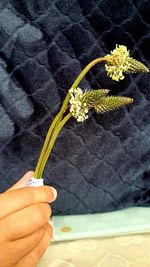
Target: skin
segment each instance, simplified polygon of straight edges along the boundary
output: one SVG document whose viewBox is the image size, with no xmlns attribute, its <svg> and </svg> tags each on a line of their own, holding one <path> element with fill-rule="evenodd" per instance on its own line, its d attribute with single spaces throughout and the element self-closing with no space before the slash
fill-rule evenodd
<svg viewBox="0 0 150 267">
<path fill-rule="evenodd" d="M 49 203 L 53 202 L 56 198 L 56 194 L 54 194 L 53 188 L 49 186 L 37 187 L 25 187 L 32 176 L 34 176 L 34 172 L 28 171 L 22 178 L 22 179 L 8 190 L 1 194 L 0 195 L 0 262 L 3 267 L 27 267 L 25 266 L 35 267 L 46 250 L 50 243 L 52 238 L 52 226 L 48 222 L 52 212 Z"/>
</svg>

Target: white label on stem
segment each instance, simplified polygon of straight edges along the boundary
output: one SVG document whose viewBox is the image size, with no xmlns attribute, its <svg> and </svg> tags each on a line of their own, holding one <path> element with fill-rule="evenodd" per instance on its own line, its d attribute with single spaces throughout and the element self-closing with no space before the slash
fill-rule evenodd
<svg viewBox="0 0 150 267">
<path fill-rule="evenodd" d="M 32 179 L 28 182 L 27 186 L 31 187 L 30 186 L 36 187 L 43 186 L 44 185 L 44 181 L 43 178 L 37 179 L 33 177 L 30 178 Z"/>
</svg>

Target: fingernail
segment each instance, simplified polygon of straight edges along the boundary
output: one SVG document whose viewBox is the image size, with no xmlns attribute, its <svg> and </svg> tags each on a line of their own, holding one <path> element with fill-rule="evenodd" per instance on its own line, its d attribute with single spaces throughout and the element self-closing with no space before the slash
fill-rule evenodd
<svg viewBox="0 0 150 267">
<path fill-rule="evenodd" d="M 53 190 L 53 194 L 54 198 L 53 201 L 56 200 L 57 196 L 57 190 L 53 187 L 51 187 L 52 192 Z"/>
</svg>

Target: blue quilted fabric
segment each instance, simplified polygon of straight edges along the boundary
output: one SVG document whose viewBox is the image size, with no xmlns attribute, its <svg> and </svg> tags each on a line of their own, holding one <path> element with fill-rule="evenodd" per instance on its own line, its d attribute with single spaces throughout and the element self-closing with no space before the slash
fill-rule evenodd
<svg viewBox="0 0 150 267">
<path fill-rule="evenodd" d="M 58 111 L 67 92 L 79 72 L 94 58 L 104 55 L 114 48 L 116 44 L 125 44 L 132 52 L 132 56 L 149 66 L 150 52 L 150 3 L 146 0 L 53 0 L 11 0 L 0 0 L 0 7 L 0 188 L 1 192 L 17 181 L 26 172 L 35 168 L 46 133 L 52 120 Z M 45 182 L 56 187 L 58 191 L 57 201 L 53 205 L 53 214 L 73 214 L 82 213 L 105 212 L 132 206 L 144 206 L 150 204 L 150 89 L 149 74 L 142 74 L 129 76 L 119 83 L 111 81 L 107 76 L 103 66 L 97 65 L 90 72 L 81 84 L 81 88 L 109 88 L 112 94 L 133 97 L 135 101 L 132 105 L 104 115 L 93 113 L 85 123 L 79 124 L 72 118 L 60 133 L 44 173 Z"/>
</svg>

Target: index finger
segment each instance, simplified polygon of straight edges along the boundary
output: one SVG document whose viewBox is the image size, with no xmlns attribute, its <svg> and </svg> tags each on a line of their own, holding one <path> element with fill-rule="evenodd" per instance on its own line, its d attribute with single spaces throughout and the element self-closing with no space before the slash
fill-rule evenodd
<svg viewBox="0 0 150 267">
<path fill-rule="evenodd" d="M 53 187 L 47 186 L 43 186 L 41 187 L 26 187 L 18 189 L 11 191 L 7 191 L 1 194 L 0 195 L 0 219 L 11 214 L 24 208 L 33 204 L 43 202 L 49 203 L 53 202 L 56 198 L 57 194 L 57 192 Z"/>
</svg>

